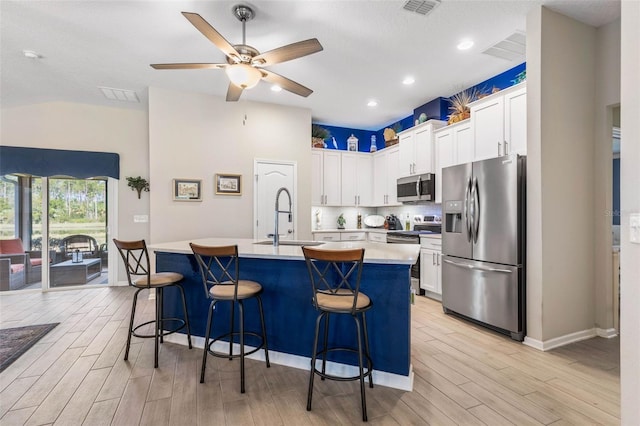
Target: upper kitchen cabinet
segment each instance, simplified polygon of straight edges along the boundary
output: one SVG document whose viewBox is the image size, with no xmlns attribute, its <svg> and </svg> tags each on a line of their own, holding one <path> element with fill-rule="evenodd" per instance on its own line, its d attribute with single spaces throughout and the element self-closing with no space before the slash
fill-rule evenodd
<svg viewBox="0 0 640 426">
<path fill-rule="evenodd" d="M 481 99 L 470 104 L 471 118 L 474 146 L 474 161 L 506 155 L 511 153 L 526 154 L 526 83 L 521 83 Z"/>
<path fill-rule="evenodd" d="M 373 201 L 372 205 L 377 206 L 383 206 L 400 205 L 397 201 L 397 179 L 399 176 L 399 147 L 395 146 L 376 152 L 373 156 Z"/>
<path fill-rule="evenodd" d="M 437 120 L 430 120 L 403 132 L 399 133 L 399 170 L 400 176 L 406 176 L 425 173 L 430 173 L 434 171 L 433 144 L 433 134 L 434 130 L 444 126 L 447 123 Z"/>
<path fill-rule="evenodd" d="M 459 164 L 470 162 L 474 160 L 474 152 L 472 128 L 470 120 L 465 120 L 434 131 L 435 153 L 436 195 L 435 203 L 441 203 L 442 190 L 441 177 L 443 168 Z"/>
<path fill-rule="evenodd" d="M 332 150 L 312 149 L 312 205 L 341 206 L 341 155 L 339 151 Z"/>
<path fill-rule="evenodd" d="M 341 193 L 342 206 L 372 206 L 373 193 L 372 180 L 373 156 L 369 154 L 365 154 L 346 152 L 342 154 L 341 165 L 341 178 L 342 180 Z"/>
</svg>

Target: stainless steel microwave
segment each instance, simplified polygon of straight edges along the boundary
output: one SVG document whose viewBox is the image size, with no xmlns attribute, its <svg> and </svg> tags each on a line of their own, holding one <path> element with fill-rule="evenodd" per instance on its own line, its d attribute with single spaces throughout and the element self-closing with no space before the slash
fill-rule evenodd
<svg viewBox="0 0 640 426">
<path fill-rule="evenodd" d="M 435 174 L 431 173 L 417 175 L 399 178 L 397 181 L 397 201 L 404 203 L 409 203 L 431 202 L 435 201 Z"/>
</svg>

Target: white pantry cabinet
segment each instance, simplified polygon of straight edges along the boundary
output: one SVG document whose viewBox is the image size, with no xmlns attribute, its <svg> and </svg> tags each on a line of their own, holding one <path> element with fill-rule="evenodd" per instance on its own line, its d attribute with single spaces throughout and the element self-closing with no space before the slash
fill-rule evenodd
<svg viewBox="0 0 640 426">
<path fill-rule="evenodd" d="M 435 155 L 436 162 L 435 166 L 436 180 L 436 203 L 442 203 L 442 169 L 449 166 L 466 163 L 473 161 L 473 153 L 474 151 L 472 129 L 470 120 L 465 120 L 434 131 Z"/>
<path fill-rule="evenodd" d="M 341 165 L 341 178 L 342 182 L 341 193 L 341 204 L 344 206 L 368 206 L 372 205 L 373 191 L 372 175 L 373 171 L 373 155 L 365 153 L 349 153 L 347 152 L 342 154 Z"/>
<path fill-rule="evenodd" d="M 399 170 L 400 176 L 406 176 L 434 172 L 433 145 L 433 131 L 443 126 L 447 123 L 437 120 L 429 120 L 403 132 L 399 133 L 399 144 L 400 148 L 399 159 Z"/>
<path fill-rule="evenodd" d="M 398 170 L 399 164 L 399 146 L 393 146 L 377 152 L 373 155 L 373 201 L 372 205 L 377 206 L 381 206 L 400 205 L 397 201 L 397 179 L 399 176 Z"/>
<path fill-rule="evenodd" d="M 474 146 L 474 161 L 497 157 L 513 153 L 526 154 L 526 82 L 511 87 L 481 99 L 470 104 L 471 118 Z"/>
<path fill-rule="evenodd" d="M 312 205 L 341 206 L 341 155 L 340 151 L 334 150 L 312 149 Z"/>
</svg>

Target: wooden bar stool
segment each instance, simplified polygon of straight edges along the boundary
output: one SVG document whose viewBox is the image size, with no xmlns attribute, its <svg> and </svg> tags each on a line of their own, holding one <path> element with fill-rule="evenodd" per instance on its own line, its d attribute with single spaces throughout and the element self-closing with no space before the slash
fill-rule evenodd
<svg viewBox="0 0 640 426">
<path fill-rule="evenodd" d="M 132 336 L 143 338 L 155 338 L 154 368 L 158 368 L 158 360 L 159 342 L 163 343 L 163 337 L 176 332 L 186 327 L 189 350 L 192 346 L 188 315 L 184 291 L 180 283 L 184 279 L 180 273 L 171 272 L 151 273 L 149 254 L 144 240 L 134 241 L 113 240 L 124 262 L 127 274 L 129 285 L 138 289 L 134 295 L 128 336 L 124 359 L 127 360 Z M 138 295 L 144 289 L 154 289 L 156 293 L 156 305 L 155 320 L 145 322 L 133 327 Z M 172 285 L 177 288 L 181 294 L 184 314 L 184 319 L 178 318 L 163 318 L 163 289 Z M 136 331 L 142 327 L 154 323 L 155 334 L 140 334 Z M 176 327 L 165 331 L 164 324 L 168 322 L 177 322 Z"/>
<path fill-rule="evenodd" d="M 302 247 L 310 277 L 313 293 L 313 306 L 319 313 L 317 318 L 311 364 L 307 406 L 307 410 L 311 411 L 314 378 L 316 374 L 325 379 L 343 381 L 360 380 L 362 413 L 362 420 L 367 422 L 367 416 L 365 390 L 365 377 L 368 377 L 370 387 L 373 387 L 373 366 L 370 354 L 365 312 L 372 307 L 372 303 L 368 296 L 363 293 L 359 292 L 364 253 L 364 249 L 332 250 L 324 250 L 307 247 Z M 331 314 L 350 315 L 354 321 L 357 338 L 357 347 L 329 347 L 329 319 Z M 348 377 L 334 375 L 326 373 L 326 365 L 328 353 L 337 351 L 358 353 L 359 375 Z M 318 351 L 318 345 L 321 323 L 324 323 L 323 349 Z M 323 362 L 320 371 L 316 365 L 316 361 L 319 356 Z"/>
<path fill-rule="evenodd" d="M 207 354 L 223 358 L 240 358 L 241 386 L 241 393 L 245 393 L 245 378 L 244 363 L 245 357 L 264 348 L 267 368 L 270 368 L 267 339 L 262 303 L 260 295 L 263 289 L 258 282 L 239 279 L 239 261 L 237 245 L 213 247 L 189 243 L 199 266 L 206 296 L 211 301 L 208 316 L 205 338 L 200 383 L 204 383 Z M 210 335 L 213 326 L 213 313 L 218 302 L 231 302 L 230 317 L 230 331 L 211 340 Z M 244 301 L 251 298 L 255 298 L 258 304 L 261 326 L 261 335 L 255 332 L 246 331 L 244 327 Z M 224 353 L 211 349 L 214 343 L 223 338 L 229 338 L 229 351 Z M 259 345 L 249 352 L 245 352 L 245 335 L 253 336 L 259 340 Z M 234 331 L 234 308 L 237 303 L 240 313 L 239 332 Z M 239 339 L 240 352 L 233 355 L 233 344 L 236 335 Z"/>
</svg>

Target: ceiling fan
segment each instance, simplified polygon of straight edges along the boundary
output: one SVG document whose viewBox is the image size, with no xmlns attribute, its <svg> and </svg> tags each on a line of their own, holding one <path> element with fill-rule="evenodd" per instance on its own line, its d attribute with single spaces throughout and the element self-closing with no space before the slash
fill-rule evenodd
<svg viewBox="0 0 640 426">
<path fill-rule="evenodd" d="M 263 68 L 263 67 L 303 57 L 323 50 L 322 44 L 315 38 L 294 43 L 261 53 L 253 47 L 246 44 L 245 37 L 245 24 L 255 16 L 253 10 L 247 5 L 236 5 L 233 10 L 235 17 L 242 22 L 242 44 L 232 45 L 204 19 L 198 13 L 181 12 L 195 27 L 199 31 L 226 55 L 227 63 L 184 63 L 150 64 L 155 69 L 225 69 L 230 81 L 226 97 L 226 101 L 237 101 L 240 97 L 243 90 L 252 88 L 262 79 L 295 94 L 306 97 L 314 91 L 285 77 Z"/>
</svg>

